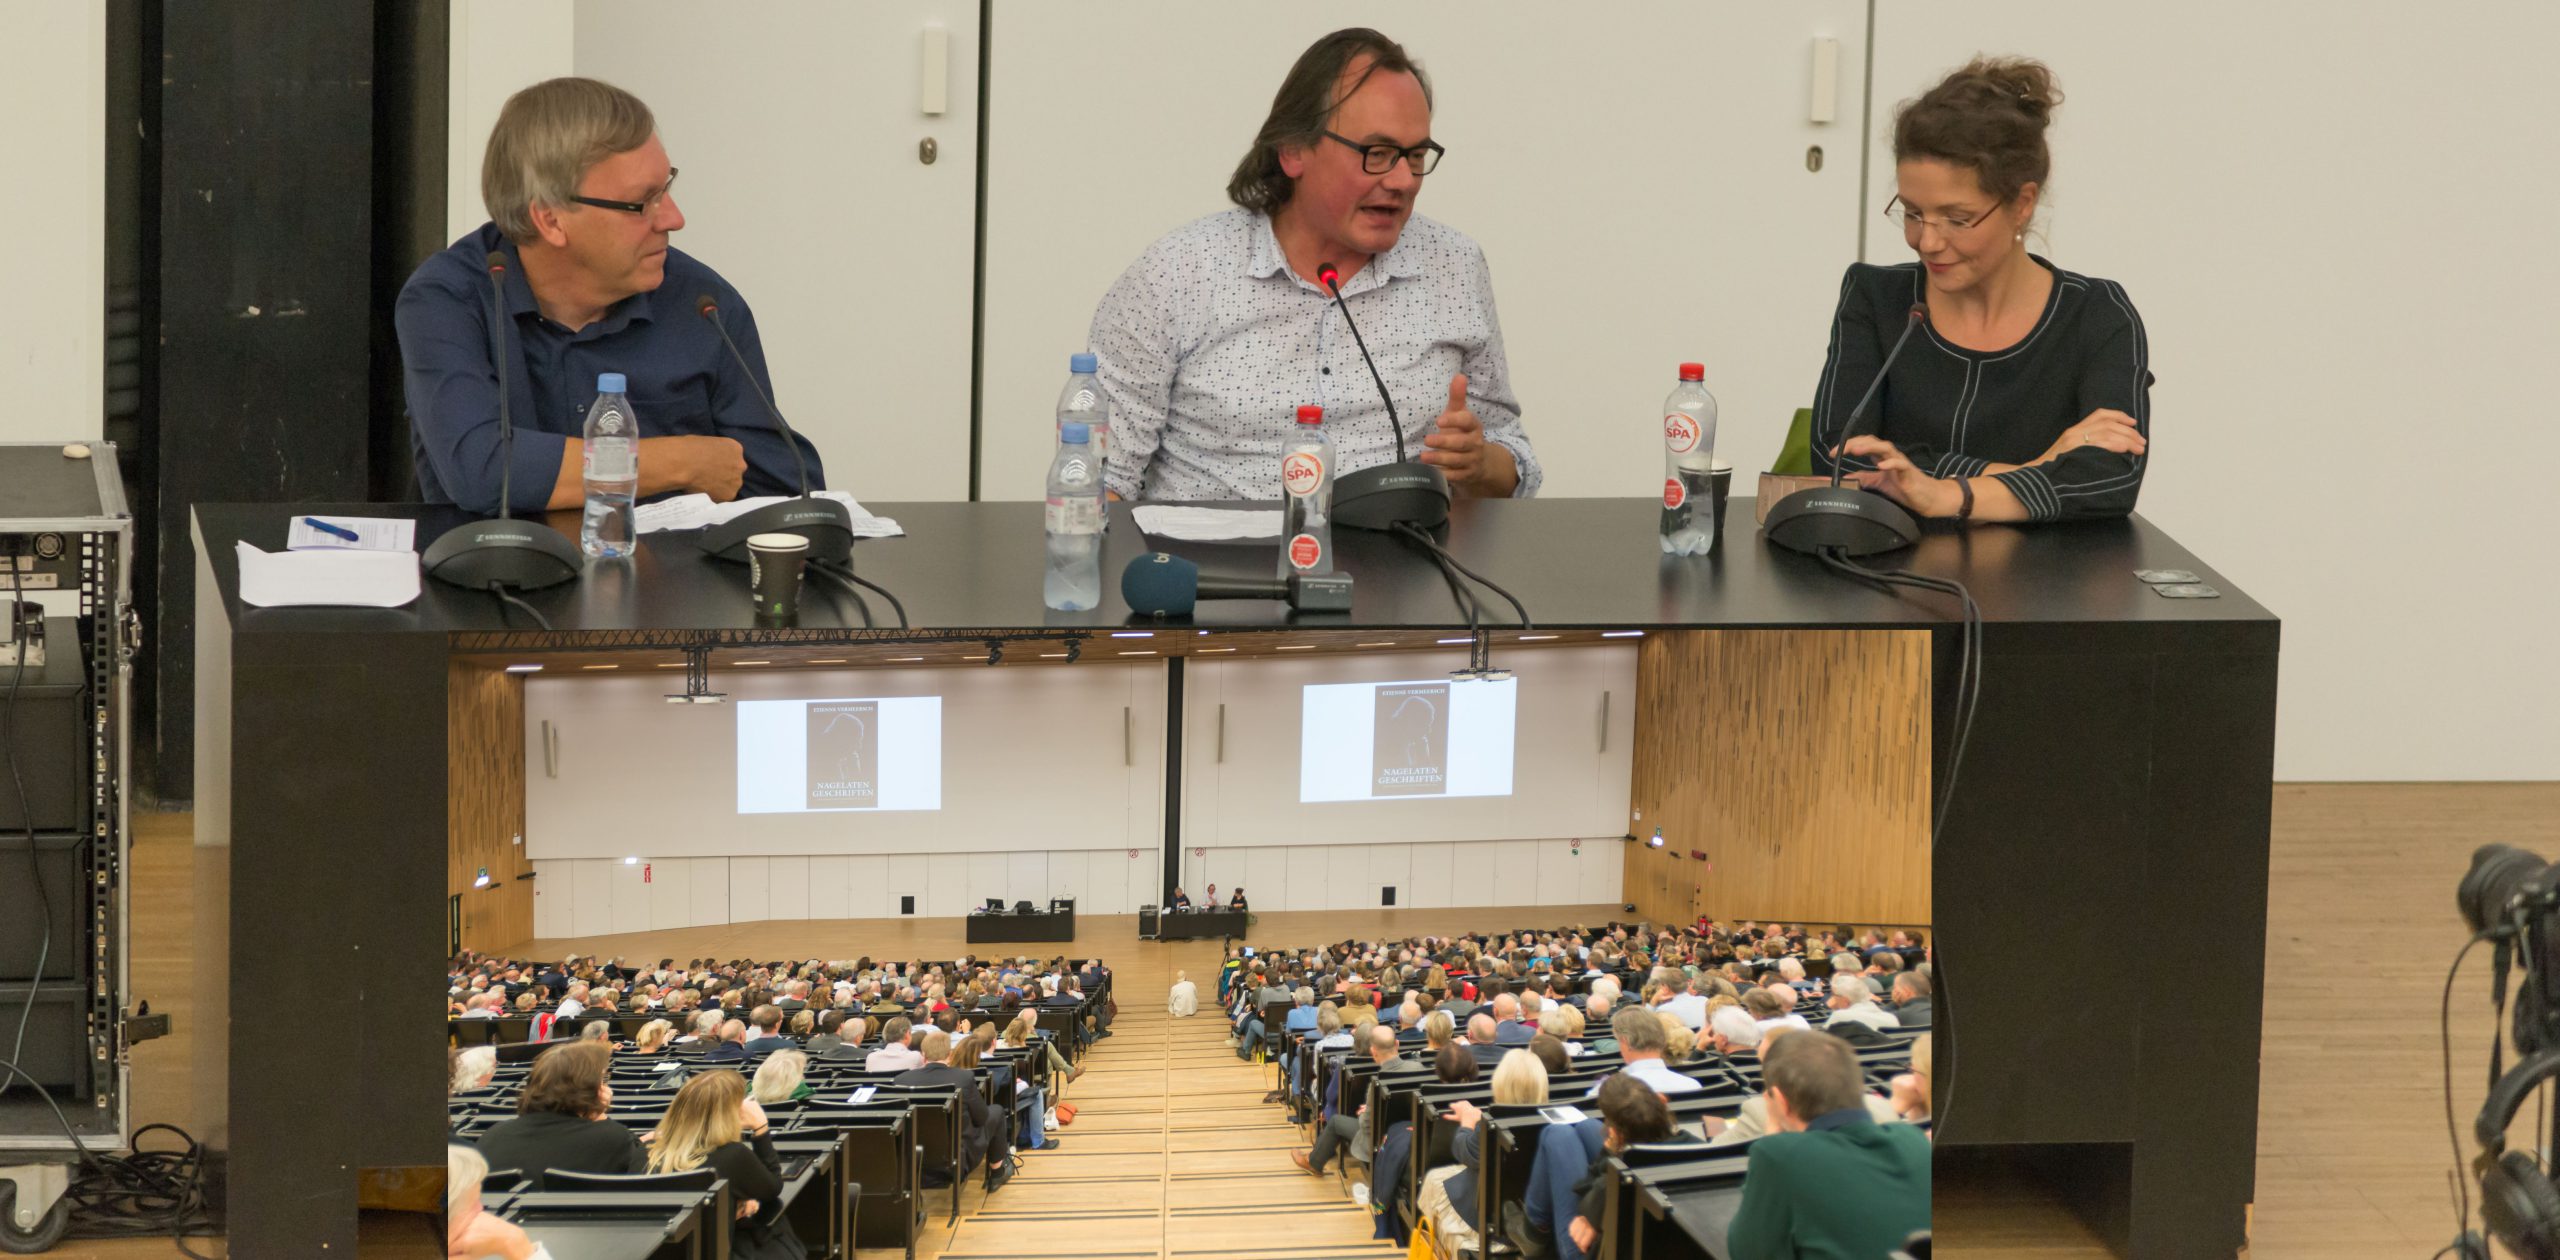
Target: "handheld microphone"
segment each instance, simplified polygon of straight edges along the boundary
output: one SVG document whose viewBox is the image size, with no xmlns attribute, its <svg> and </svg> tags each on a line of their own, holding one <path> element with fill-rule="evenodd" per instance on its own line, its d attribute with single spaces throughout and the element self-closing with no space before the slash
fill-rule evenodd
<svg viewBox="0 0 2560 1260">
<path fill-rule="evenodd" d="M 804 537 L 809 543 L 808 561 L 821 565 L 848 564 L 853 542 L 850 510 L 838 501 L 811 498 L 808 470 L 796 436 L 768 394 L 726 328 L 715 296 L 707 292 L 696 295 L 695 310 L 716 330 L 732 361 L 763 407 L 791 457 L 797 474 L 799 497 L 761 507 L 703 530 L 696 542 L 702 551 L 717 558 L 739 563 L 749 561 L 747 539 L 759 534 L 784 533 Z"/>
<path fill-rule="evenodd" d="M 1770 508 L 1761 530 L 1772 544 L 1807 554 L 1835 553 L 1842 556 L 1861 556 L 1892 551 L 1917 544 L 1921 528 L 1906 510 L 1883 495 L 1843 485 L 1845 450 L 1835 459 L 1829 487 L 1811 487 L 1785 496 Z M 1879 392 L 1893 364 L 1926 316 L 1926 306 L 1916 303 L 1909 309 L 1905 326 L 1864 394 L 1852 409 L 1843 426 L 1841 447 L 1856 433 L 1858 421 Z"/>
<path fill-rule="evenodd" d="M 1410 462 L 1394 403 L 1341 294 L 1339 270 L 1332 262 L 1320 263 L 1317 274 L 1348 326 L 1388 415 L 1397 451 L 1397 462 L 1337 476 L 1333 493 L 1333 514 L 1335 522 L 1361 529 L 1385 531 L 1408 524 L 1427 529 L 1440 525 L 1448 518 L 1451 492 L 1444 474 L 1434 465 Z"/>
<path fill-rule="evenodd" d="M 498 417 L 501 428 L 501 488 L 496 519 L 469 522 L 443 533 L 427 547 L 421 559 L 426 575 L 449 584 L 479 590 L 491 590 L 508 600 L 503 588 L 540 589 L 571 580 L 579 574 L 583 558 L 577 545 L 557 530 L 540 521 L 515 522 L 511 515 L 513 429 L 507 367 L 509 353 L 502 296 L 507 264 L 503 254 L 492 249 L 485 257 L 490 280 L 490 335 L 492 359 L 497 378 Z"/>
<path fill-rule="evenodd" d="M 1120 585 L 1123 598 L 1135 614 L 1156 617 L 1188 617 L 1200 600 L 1269 600 L 1286 602 L 1293 610 L 1307 612 L 1347 612 L 1351 609 L 1352 579 L 1348 574 L 1309 575 L 1295 574 L 1285 579 L 1202 576 L 1196 563 L 1182 557 L 1164 553 L 1147 553 L 1133 559 L 1124 569 Z"/>
</svg>

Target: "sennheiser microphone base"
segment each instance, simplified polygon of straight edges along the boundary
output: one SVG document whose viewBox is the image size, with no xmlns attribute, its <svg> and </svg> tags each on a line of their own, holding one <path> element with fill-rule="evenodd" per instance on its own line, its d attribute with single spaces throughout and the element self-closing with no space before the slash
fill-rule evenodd
<svg viewBox="0 0 2560 1260">
<path fill-rule="evenodd" d="M 1431 530 L 1446 522 L 1450 514 L 1451 490 L 1441 470 L 1428 464 L 1396 462 L 1350 472 L 1338 478 L 1331 497 L 1334 523 L 1371 531 L 1390 531 L 1403 524 Z"/>
<path fill-rule="evenodd" d="M 840 563 L 848 559 L 854 540 L 849 508 L 836 500 L 810 497 L 789 499 L 760 507 L 723 523 L 706 527 L 697 539 L 700 550 L 715 558 L 742 564 L 749 562 L 747 540 L 754 535 L 777 533 L 794 535 L 807 539 L 809 562 Z"/>
<path fill-rule="evenodd" d="M 480 591 L 499 585 L 522 590 L 542 589 L 578 578 L 584 561 L 578 545 L 556 529 L 539 522 L 501 518 L 468 522 L 445 532 L 426 548 L 421 561 L 428 577 L 456 586 Z"/>
<path fill-rule="evenodd" d="M 1760 528 L 1770 544 L 1811 555 L 1830 550 L 1849 557 L 1879 554 L 1917 545 L 1921 532 L 1917 521 L 1904 509 L 1883 495 L 1848 486 L 1818 486 L 1789 494 L 1772 506 Z"/>
</svg>

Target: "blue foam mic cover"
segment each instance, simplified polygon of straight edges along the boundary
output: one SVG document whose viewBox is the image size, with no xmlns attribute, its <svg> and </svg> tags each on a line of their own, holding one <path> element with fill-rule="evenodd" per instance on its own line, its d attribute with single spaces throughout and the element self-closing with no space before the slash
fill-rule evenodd
<svg viewBox="0 0 2560 1260">
<path fill-rule="evenodd" d="M 1133 612 L 1147 615 L 1186 616 L 1193 613 L 1199 590 L 1199 569 L 1195 563 L 1181 557 L 1162 553 L 1149 553 L 1133 559 L 1124 569 L 1120 585 L 1123 598 Z"/>
</svg>

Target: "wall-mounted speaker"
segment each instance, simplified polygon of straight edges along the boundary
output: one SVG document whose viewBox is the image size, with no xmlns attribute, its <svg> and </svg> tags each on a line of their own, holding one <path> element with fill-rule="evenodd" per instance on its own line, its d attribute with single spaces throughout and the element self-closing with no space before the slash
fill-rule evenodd
<svg viewBox="0 0 2560 1260">
<path fill-rule="evenodd" d="M 913 916 L 916 912 L 916 898 L 912 895 L 905 895 L 901 897 L 901 904 L 900 915 L 905 916 Z"/>
<path fill-rule="evenodd" d="M 1393 886 L 1383 886 L 1381 890 L 1381 906 L 1392 907 L 1396 905 L 1397 888 Z"/>
</svg>

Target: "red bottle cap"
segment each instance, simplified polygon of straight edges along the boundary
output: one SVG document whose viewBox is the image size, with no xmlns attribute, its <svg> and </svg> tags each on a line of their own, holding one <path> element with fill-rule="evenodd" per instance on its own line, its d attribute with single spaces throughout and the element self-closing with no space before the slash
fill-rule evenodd
<svg viewBox="0 0 2560 1260">
<path fill-rule="evenodd" d="M 1297 422 L 1301 424 L 1317 424 L 1321 422 L 1323 415 L 1323 410 L 1320 406 L 1310 405 L 1302 405 L 1297 410 Z"/>
<path fill-rule="evenodd" d="M 1702 363 L 1681 363 L 1679 367 L 1679 379 L 1684 382 L 1702 382 L 1704 370 Z"/>
</svg>

